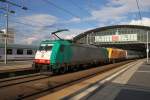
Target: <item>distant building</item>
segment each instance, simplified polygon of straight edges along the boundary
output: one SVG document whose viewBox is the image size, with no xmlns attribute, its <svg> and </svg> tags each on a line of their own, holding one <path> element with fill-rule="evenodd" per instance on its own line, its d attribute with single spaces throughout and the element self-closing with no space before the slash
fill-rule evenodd
<svg viewBox="0 0 150 100">
<path fill-rule="evenodd" d="M 8 29 L 8 34 L 7 43 L 9 44 L 13 44 L 15 40 L 15 30 L 11 28 Z M 4 35 L 6 31 L 4 30 L 6 29 L 1 29 L 0 32 L 0 43 L 5 43 L 5 36 Z"/>
</svg>

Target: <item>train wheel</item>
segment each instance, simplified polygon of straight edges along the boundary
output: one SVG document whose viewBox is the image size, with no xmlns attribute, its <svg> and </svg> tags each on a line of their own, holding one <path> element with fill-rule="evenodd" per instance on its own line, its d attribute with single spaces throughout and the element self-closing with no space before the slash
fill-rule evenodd
<svg viewBox="0 0 150 100">
<path fill-rule="evenodd" d="M 66 72 L 66 67 L 61 67 L 59 70 L 60 73 L 62 74 Z"/>
<path fill-rule="evenodd" d="M 59 70 L 58 69 L 54 69 L 52 70 L 53 74 L 59 74 Z"/>
<path fill-rule="evenodd" d="M 112 62 L 113 64 L 116 63 L 116 60 L 113 60 Z"/>
<path fill-rule="evenodd" d="M 34 64 L 34 70 L 38 72 L 40 71 L 40 66 L 38 64 Z"/>
<path fill-rule="evenodd" d="M 32 65 L 32 69 L 36 72 L 36 64 L 34 62 Z"/>
<path fill-rule="evenodd" d="M 76 66 L 72 66 L 71 69 L 73 71 L 77 71 L 78 69 L 78 67 Z"/>
<path fill-rule="evenodd" d="M 35 66 L 36 66 L 34 62 L 32 65 L 33 70 L 34 68 L 35 70 Z"/>
<path fill-rule="evenodd" d="M 48 69 L 47 65 L 42 65 L 41 71 L 43 71 L 43 72 L 48 70 Z"/>
</svg>

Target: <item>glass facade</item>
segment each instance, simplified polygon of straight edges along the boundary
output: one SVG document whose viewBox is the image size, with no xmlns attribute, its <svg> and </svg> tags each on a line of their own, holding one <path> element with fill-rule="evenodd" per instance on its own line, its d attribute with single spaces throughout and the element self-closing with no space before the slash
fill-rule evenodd
<svg viewBox="0 0 150 100">
<path fill-rule="evenodd" d="M 135 28 L 125 27 L 121 27 L 117 28 L 117 27 L 112 28 L 114 27 L 102 30 L 100 28 L 100 31 L 87 32 L 84 36 L 80 37 L 75 40 L 76 41 L 79 43 L 94 44 L 100 44 L 105 43 L 110 44 L 115 43 L 119 44 L 117 43 L 143 43 L 147 42 L 147 31 L 149 34 L 149 43 L 150 41 L 150 29 L 145 29 L 139 28 L 133 27 Z"/>
</svg>

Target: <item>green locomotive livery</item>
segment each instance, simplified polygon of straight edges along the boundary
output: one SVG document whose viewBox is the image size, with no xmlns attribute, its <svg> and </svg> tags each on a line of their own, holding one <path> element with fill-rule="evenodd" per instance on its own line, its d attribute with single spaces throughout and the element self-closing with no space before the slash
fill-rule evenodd
<svg viewBox="0 0 150 100">
<path fill-rule="evenodd" d="M 90 64 L 107 63 L 108 61 L 108 52 L 106 48 L 99 48 L 95 46 L 91 45 L 79 44 L 73 43 L 72 41 L 66 40 L 44 40 L 46 41 L 42 41 L 39 48 L 36 53 L 34 62 L 34 66 L 36 69 L 40 69 L 42 68 L 48 70 L 49 70 L 55 73 L 60 72 L 62 73 L 69 70 L 77 70 L 75 69 L 82 67 L 80 66 L 85 66 Z"/>
<path fill-rule="evenodd" d="M 46 40 L 41 42 L 40 46 L 35 55 L 35 59 L 33 65 L 34 68 L 38 70 L 39 70 L 43 69 L 48 70 L 54 73 L 63 73 L 67 71 L 80 69 L 84 67 L 89 66 L 107 63 L 112 63 L 129 59 L 135 59 L 144 57 L 142 56 L 143 54 L 139 52 L 129 50 L 125 50 L 114 48 L 109 48 L 97 47 L 93 45 L 82 44 L 78 44 L 68 40 L 64 40 L 60 39 L 61 40 Z"/>
</svg>

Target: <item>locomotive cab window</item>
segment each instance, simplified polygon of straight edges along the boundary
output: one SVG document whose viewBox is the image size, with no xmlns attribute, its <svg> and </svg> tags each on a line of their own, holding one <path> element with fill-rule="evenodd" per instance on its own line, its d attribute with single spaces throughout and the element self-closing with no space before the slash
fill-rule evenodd
<svg viewBox="0 0 150 100">
<path fill-rule="evenodd" d="M 43 50 L 50 51 L 52 48 L 52 46 L 45 45 L 47 46 L 40 46 L 39 50 L 42 51 Z"/>
<path fill-rule="evenodd" d="M 39 49 L 40 51 L 45 50 L 45 46 L 40 46 Z"/>
<path fill-rule="evenodd" d="M 50 51 L 52 48 L 52 46 L 47 46 L 46 44 L 45 49 L 46 51 Z"/>
<path fill-rule="evenodd" d="M 19 55 L 23 55 L 23 49 L 17 49 L 17 54 Z"/>
<path fill-rule="evenodd" d="M 12 49 L 7 49 L 7 54 L 12 55 Z"/>
<path fill-rule="evenodd" d="M 27 50 L 27 55 L 32 55 L 33 54 L 32 50 Z"/>
</svg>

